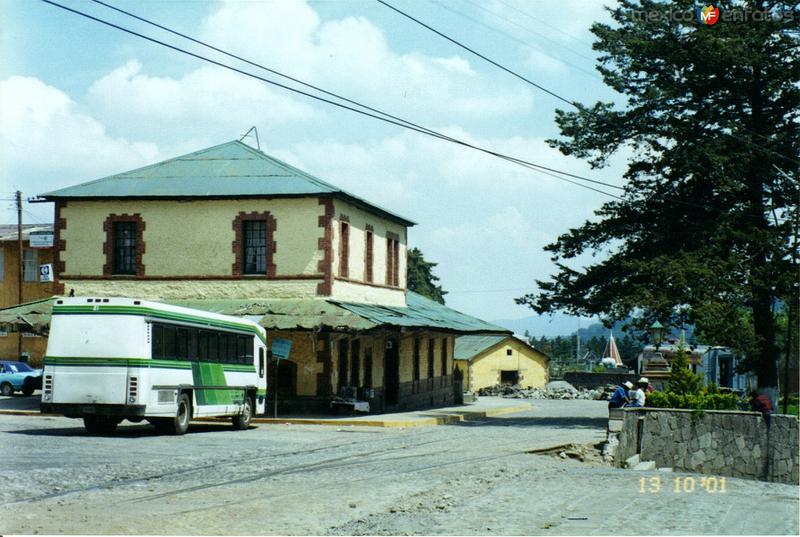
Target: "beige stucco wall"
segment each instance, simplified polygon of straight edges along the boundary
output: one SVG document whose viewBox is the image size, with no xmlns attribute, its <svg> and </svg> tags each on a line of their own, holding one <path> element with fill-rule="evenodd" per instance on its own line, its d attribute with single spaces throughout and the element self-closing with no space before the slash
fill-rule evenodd
<svg viewBox="0 0 800 537">
<path fill-rule="evenodd" d="M 481 388 L 495 385 L 500 383 L 500 371 L 519 371 L 519 384 L 523 386 L 542 387 L 547 383 L 547 358 L 539 352 L 514 339 L 510 338 L 502 344 L 490 349 L 483 355 L 472 359 L 469 366 L 468 381 L 465 381 L 465 386 L 471 391 L 475 391 Z M 506 355 L 509 348 L 512 352 L 511 356 Z"/>
<path fill-rule="evenodd" d="M 404 290 L 371 286 L 362 284 L 339 280 L 333 281 L 332 298 L 343 301 L 351 302 L 380 304 L 389 306 L 400 307 L 406 307 L 406 294 Z"/>
<path fill-rule="evenodd" d="M 392 232 L 399 236 L 400 248 L 399 287 L 404 289 L 406 285 L 406 258 L 407 240 L 406 227 L 402 225 L 363 210 L 349 203 L 339 200 L 335 200 L 333 266 L 335 275 L 339 276 L 340 248 L 340 216 L 345 215 L 349 218 L 350 228 L 348 278 L 357 281 L 365 281 L 366 224 L 373 225 L 373 282 L 377 284 L 386 285 L 387 242 L 386 237 L 387 232 Z"/>
<path fill-rule="evenodd" d="M 318 226 L 318 217 L 325 211 L 316 198 L 247 200 L 147 201 L 70 201 L 60 214 L 67 222 L 67 228 L 62 231 L 61 238 L 66 240 L 66 249 L 62 254 L 66 275 L 101 275 L 105 257 L 102 246 L 107 237 L 102 224 L 110 214 L 140 214 L 145 223 L 143 237 L 146 247 L 143 259 L 146 276 L 226 276 L 231 274 L 235 256 L 231 246 L 235 236 L 232 224 L 239 212 L 270 212 L 276 220 L 277 227 L 273 236 L 277 249 L 274 256 L 276 275 L 310 275 L 318 273 L 318 262 L 324 254 L 318 247 L 318 239 L 323 236 L 323 229 Z"/>
<path fill-rule="evenodd" d="M 321 280 L 204 280 L 62 280 L 66 294 L 73 290 L 77 296 L 124 296 L 157 300 L 180 300 L 240 298 L 309 298 L 315 296 L 317 283 L 322 282 Z"/>
</svg>

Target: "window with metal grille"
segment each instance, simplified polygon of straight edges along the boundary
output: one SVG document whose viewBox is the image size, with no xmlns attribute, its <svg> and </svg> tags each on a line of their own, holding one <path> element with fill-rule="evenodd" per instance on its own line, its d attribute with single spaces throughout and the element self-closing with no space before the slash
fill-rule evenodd
<svg viewBox="0 0 800 537">
<path fill-rule="evenodd" d="M 250 220 L 242 222 L 243 242 L 243 274 L 266 274 L 267 262 L 267 223 L 263 220 Z"/>
<path fill-rule="evenodd" d="M 131 221 L 113 222 L 114 243 L 113 254 L 113 273 L 120 275 L 136 275 L 136 242 L 137 236 L 136 222 Z"/>
</svg>

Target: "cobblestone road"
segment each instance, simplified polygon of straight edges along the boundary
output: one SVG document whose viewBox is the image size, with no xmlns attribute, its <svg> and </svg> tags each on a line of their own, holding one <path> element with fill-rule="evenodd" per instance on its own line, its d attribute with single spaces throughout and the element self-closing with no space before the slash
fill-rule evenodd
<svg viewBox="0 0 800 537">
<path fill-rule="evenodd" d="M 1 533 L 188 534 L 784 534 L 798 534 L 798 487 L 728 478 L 725 493 L 709 493 L 697 486 L 693 492 L 675 493 L 672 480 L 692 474 L 626 471 L 600 465 L 525 453 L 533 449 L 568 443 L 586 444 L 602 441 L 605 424 L 605 403 L 592 401 L 534 401 L 530 412 L 439 427 L 403 429 L 285 425 L 263 425 L 239 433 L 226 424 L 194 424 L 184 437 L 157 436 L 147 425 L 122 425 L 114 436 L 89 437 L 79 421 L 48 417 L 0 416 L 0 449 L 6 456 L 0 475 Z M 657 493 L 640 493 L 640 478 L 658 478 L 663 482 Z"/>
</svg>

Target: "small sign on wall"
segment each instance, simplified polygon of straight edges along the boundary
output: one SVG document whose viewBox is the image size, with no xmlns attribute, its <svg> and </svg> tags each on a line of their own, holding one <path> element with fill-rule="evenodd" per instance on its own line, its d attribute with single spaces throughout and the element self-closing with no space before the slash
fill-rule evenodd
<svg viewBox="0 0 800 537">
<path fill-rule="evenodd" d="M 41 264 L 39 270 L 39 278 L 40 282 L 52 282 L 54 281 L 53 277 L 53 273 L 52 264 Z"/>
<path fill-rule="evenodd" d="M 51 231 L 32 231 L 29 236 L 29 243 L 31 248 L 52 248 L 54 240 L 54 233 Z"/>
</svg>

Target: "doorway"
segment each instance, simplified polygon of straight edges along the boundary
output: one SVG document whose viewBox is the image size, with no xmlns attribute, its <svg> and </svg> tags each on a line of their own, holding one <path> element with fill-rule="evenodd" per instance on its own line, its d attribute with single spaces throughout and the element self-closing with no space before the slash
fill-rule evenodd
<svg viewBox="0 0 800 537">
<path fill-rule="evenodd" d="M 396 406 L 399 402 L 399 351 L 397 338 L 387 338 L 384 356 L 384 378 L 385 400 L 386 406 Z"/>
</svg>

